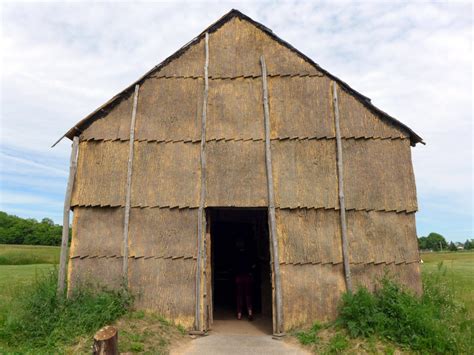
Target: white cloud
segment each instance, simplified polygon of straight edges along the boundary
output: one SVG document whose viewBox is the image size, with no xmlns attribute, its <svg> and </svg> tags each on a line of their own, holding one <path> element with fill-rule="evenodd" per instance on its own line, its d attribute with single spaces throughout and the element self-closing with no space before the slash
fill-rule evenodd
<svg viewBox="0 0 474 355">
<path fill-rule="evenodd" d="M 401 120 L 426 139 L 427 145 L 413 148 L 413 157 L 421 206 L 420 221 L 427 215 L 434 219 L 439 212 L 426 201 L 442 198 L 449 209 L 472 213 L 472 3 L 408 2 L 286 2 L 203 3 L 90 3 L 2 4 L 2 64 L 1 130 L 2 146 L 51 159 L 45 164 L 66 172 L 70 142 L 63 142 L 51 151 L 49 146 L 77 121 L 92 111 L 183 45 L 231 8 L 236 7 L 268 27 L 325 68 L 367 96 L 380 108 Z M 460 217 L 464 226 L 470 223 L 466 217 Z"/>
</svg>

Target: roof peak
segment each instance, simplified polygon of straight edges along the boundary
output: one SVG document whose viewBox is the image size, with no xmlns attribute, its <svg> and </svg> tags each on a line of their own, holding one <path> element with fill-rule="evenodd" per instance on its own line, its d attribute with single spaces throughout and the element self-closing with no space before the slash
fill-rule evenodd
<svg viewBox="0 0 474 355">
<path fill-rule="evenodd" d="M 71 139 L 82 131 L 84 126 L 86 126 L 97 116 L 105 112 L 105 108 L 112 104 L 121 97 L 128 94 L 133 89 L 135 85 L 140 83 L 144 80 L 151 74 L 162 68 L 172 61 L 181 56 L 188 48 L 197 43 L 204 37 L 206 33 L 213 33 L 219 29 L 233 18 L 237 17 L 248 22 L 263 31 L 274 40 L 290 50 L 343 87 L 348 92 L 353 95 L 364 105 L 379 115 L 405 130 L 409 133 L 411 142 L 413 146 L 417 143 L 425 144 L 422 138 L 407 126 L 393 117 L 389 115 L 372 104 L 370 99 L 359 92 L 352 88 L 346 83 L 322 68 L 310 58 L 301 52 L 290 44 L 274 34 L 272 30 L 236 9 L 232 9 L 215 22 L 209 26 L 196 37 L 189 42 L 162 62 L 154 67 L 139 79 L 80 121 L 60 138 L 53 146 L 54 147 L 62 138 L 67 137 Z"/>
</svg>

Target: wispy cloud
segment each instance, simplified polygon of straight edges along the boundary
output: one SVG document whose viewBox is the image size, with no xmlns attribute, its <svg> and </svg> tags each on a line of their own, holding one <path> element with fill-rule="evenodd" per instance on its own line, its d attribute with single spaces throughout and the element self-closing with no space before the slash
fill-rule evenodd
<svg viewBox="0 0 474 355">
<path fill-rule="evenodd" d="M 461 233 L 472 235 L 472 202 L 473 196 L 472 151 L 472 4 L 456 2 L 312 2 L 287 1 L 283 2 L 203 3 L 91 3 L 8 3 L 2 5 L 2 23 L 1 46 L 2 56 L 1 137 L 4 154 L 0 156 L 1 168 L 8 167 L 7 175 L 2 176 L 1 195 L 13 191 L 38 191 L 42 185 L 56 200 L 61 201 L 65 182 L 70 143 L 64 141 L 53 150 L 48 147 L 75 123 L 175 51 L 232 7 L 236 7 L 264 24 L 324 67 L 370 98 L 378 106 L 410 126 L 426 140 L 427 145 L 413 148 L 413 157 L 419 197 L 418 232 L 423 235 L 432 230 L 443 231 L 448 238 L 462 238 Z M 56 177 L 55 184 L 46 184 L 48 177 Z M 22 177 L 16 185 L 13 180 L 16 173 Z M 31 174 L 31 187 L 25 179 L 25 174 Z M 24 211 L 32 209 L 25 200 Z"/>
</svg>

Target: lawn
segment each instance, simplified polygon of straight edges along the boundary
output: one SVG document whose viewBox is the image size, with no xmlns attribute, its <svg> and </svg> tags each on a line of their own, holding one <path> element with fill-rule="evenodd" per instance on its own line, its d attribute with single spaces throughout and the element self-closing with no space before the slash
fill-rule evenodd
<svg viewBox="0 0 474 355">
<path fill-rule="evenodd" d="M 451 284 L 453 288 L 458 295 L 458 299 L 465 303 L 470 313 L 471 317 L 474 316 L 474 251 L 468 252 L 443 252 L 421 253 L 421 259 L 423 260 L 422 269 L 424 273 L 437 270 L 438 264 L 442 262 L 445 267 L 447 268 L 445 276 L 447 282 Z"/>
<path fill-rule="evenodd" d="M 65 307 L 68 311 L 57 311 L 56 297 L 56 273 L 50 274 L 58 265 L 60 247 L 9 245 L 0 245 L 0 328 L 9 315 L 16 317 L 28 314 L 27 321 L 22 320 L 19 328 L 6 327 L 0 330 L 0 353 L 90 353 L 92 334 L 105 324 L 115 324 L 120 330 L 120 352 L 167 353 L 171 341 L 183 342 L 187 340 L 183 329 L 176 326 L 159 316 L 142 312 L 131 312 L 119 295 L 104 292 L 91 294 L 84 291 L 78 299 L 69 300 Z M 28 312 L 15 312 L 19 309 L 25 311 L 25 306 L 30 307 Z M 19 344 L 16 339 L 11 345 L 12 339 L 20 336 Z M 97 309 L 106 309 L 106 312 L 97 312 Z M 39 282 L 33 285 L 36 278 Z"/>
<path fill-rule="evenodd" d="M 7 245 L 0 244 L 0 305 L 7 304 L 12 295 L 18 287 L 29 284 L 38 277 L 53 269 L 59 260 L 60 247 L 50 246 Z"/>
<path fill-rule="evenodd" d="M 0 265 L 16 265 L 39 264 L 59 264 L 60 247 L 52 246 L 14 245 L 0 244 Z"/>
</svg>

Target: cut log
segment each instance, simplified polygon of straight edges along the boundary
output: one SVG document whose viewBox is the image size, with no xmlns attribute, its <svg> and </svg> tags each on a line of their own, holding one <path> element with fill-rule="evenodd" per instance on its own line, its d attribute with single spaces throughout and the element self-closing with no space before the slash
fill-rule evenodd
<svg viewBox="0 0 474 355">
<path fill-rule="evenodd" d="M 115 327 L 111 326 L 105 326 L 98 331 L 94 336 L 93 355 L 119 355 L 118 346 L 118 331 Z"/>
</svg>

